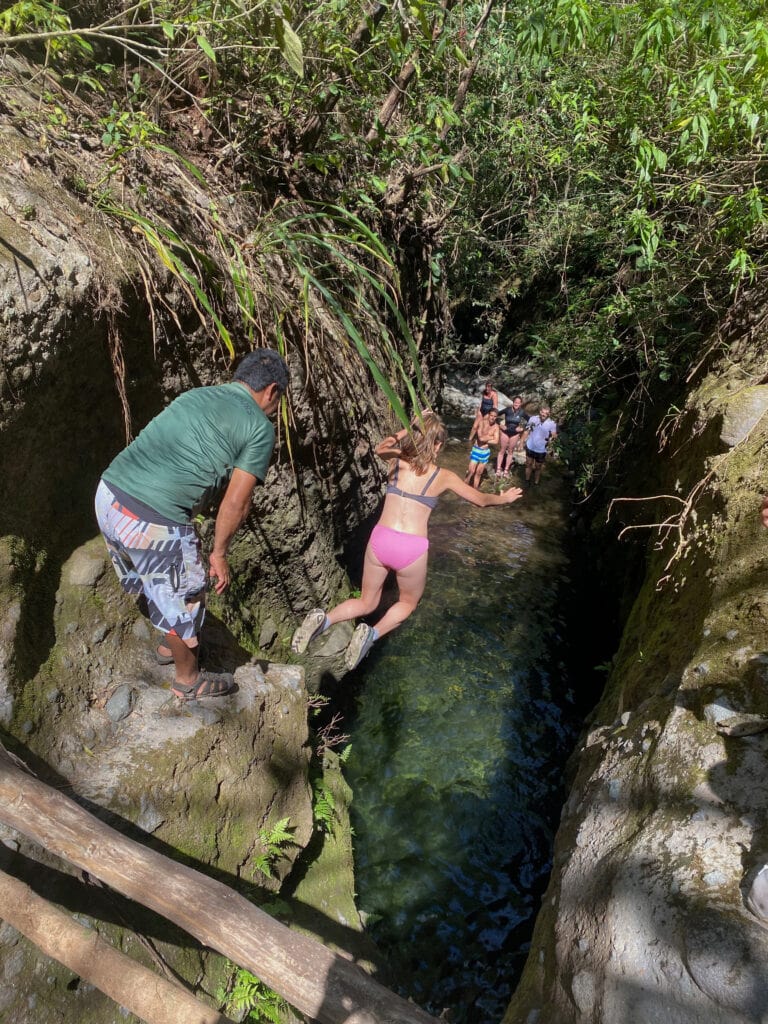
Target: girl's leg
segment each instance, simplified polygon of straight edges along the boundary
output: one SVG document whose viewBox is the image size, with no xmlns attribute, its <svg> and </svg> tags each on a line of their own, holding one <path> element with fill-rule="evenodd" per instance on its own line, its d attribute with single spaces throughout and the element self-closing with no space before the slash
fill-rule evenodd
<svg viewBox="0 0 768 1024">
<path fill-rule="evenodd" d="M 507 453 L 507 449 L 510 444 L 511 439 L 510 436 L 500 431 L 500 445 L 496 465 L 496 474 L 499 475 L 504 471 L 504 467 L 505 457 Z"/>
<path fill-rule="evenodd" d="M 505 475 L 511 473 L 513 466 L 513 453 L 514 453 L 517 436 L 516 434 L 512 434 L 507 437 L 507 442 L 505 446 L 505 454 L 504 463 L 502 470 Z"/>
<path fill-rule="evenodd" d="M 383 588 L 389 571 L 379 560 L 374 553 L 370 544 L 366 548 L 360 598 L 353 598 L 343 602 L 328 613 L 328 620 L 331 625 L 369 614 L 377 608 L 380 602 Z"/>
<path fill-rule="evenodd" d="M 428 552 L 426 552 L 404 569 L 397 572 L 396 576 L 399 593 L 397 602 L 391 606 L 375 627 L 379 636 L 383 636 L 394 629 L 410 616 L 416 607 L 424 591 L 427 575 Z"/>
</svg>

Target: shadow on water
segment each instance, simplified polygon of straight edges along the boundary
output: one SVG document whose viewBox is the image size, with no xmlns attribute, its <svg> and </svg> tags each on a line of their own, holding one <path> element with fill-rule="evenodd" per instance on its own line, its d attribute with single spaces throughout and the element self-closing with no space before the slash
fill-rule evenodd
<svg viewBox="0 0 768 1024">
<path fill-rule="evenodd" d="M 480 510 L 449 495 L 434 513 L 430 531 L 430 574 L 424 599 L 410 621 L 375 649 L 358 674 L 356 706 L 347 727 L 352 743 L 348 775 L 354 794 L 353 817 L 359 901 L 371 931 L 387 957 L 402 991 L 434 1014 L 449 1007 L 453 1020 L 476 1024 L 500 1020 L 523 965 L 539 898 L 546 883 L 554 825 L 559 810 L 562 767 L 573 742 L 576 715 L 562 664 L 562 631 L 557 607 L 566 569 L 567 487 L 554 468 L 547 465 L 542 483 L 510 508 Z M 463 475 L 467 455 L 464 446 L 451 445 L 443 462 Z"/>
</svg>

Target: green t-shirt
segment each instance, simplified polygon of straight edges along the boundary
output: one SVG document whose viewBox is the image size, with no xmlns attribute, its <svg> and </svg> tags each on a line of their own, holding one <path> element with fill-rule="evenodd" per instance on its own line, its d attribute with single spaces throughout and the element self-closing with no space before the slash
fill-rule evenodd
<svg viewBox="0 0 768 1024">
<path fill-rule="evenodd" d="M 116 456 L 103 475 L 104 479 L 173 522 L 186 523 L 199 511 L 210 506 L 228 482 L 235 467 L 264 480 L 274 445 L 274 426 L 241 383 L 231 383 L 194 389 L 180 395 L 145 427 L 130 445 Z"/>
</svg>

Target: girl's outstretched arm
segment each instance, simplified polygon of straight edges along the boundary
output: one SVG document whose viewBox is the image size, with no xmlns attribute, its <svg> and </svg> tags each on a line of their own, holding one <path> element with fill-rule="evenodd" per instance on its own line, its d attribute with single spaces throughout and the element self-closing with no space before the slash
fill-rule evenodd
<svg viewBox="0 0 768 1024">
<path fill-rule="evenodd" d="M 441 493 L 449 489 L 460 497 L 480 507 L 485 507 L 509 504 L 519 499 L 523 493 L 522 489 L 518 487 L 512 487 L 500 494 L 481 492 L 465 483 L 454 473 L 448 470 L 441 470 L 439 481 Z"/>
</svg>

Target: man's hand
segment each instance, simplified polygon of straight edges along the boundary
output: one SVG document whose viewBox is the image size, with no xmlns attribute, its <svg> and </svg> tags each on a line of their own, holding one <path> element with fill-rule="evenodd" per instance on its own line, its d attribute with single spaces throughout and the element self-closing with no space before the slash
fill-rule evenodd
<svg viewBox="0 0 768 1024">
<path fill-rule="evenodd" d="M 221 594 L 229 586 L 231 578 L 229 565 L 225 556 L 216 554 L 212 552 L 209 559 L 209 576 L 212 581 L 215 580 L 214 588 L 217 594 Z"/>
<path fill-rule="evenodd" d="M 761 508 L 761 520 L 764 527 L 768 528 L 768 497 L 764 497 Z"/>
</svg>

